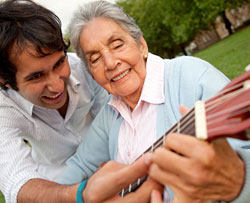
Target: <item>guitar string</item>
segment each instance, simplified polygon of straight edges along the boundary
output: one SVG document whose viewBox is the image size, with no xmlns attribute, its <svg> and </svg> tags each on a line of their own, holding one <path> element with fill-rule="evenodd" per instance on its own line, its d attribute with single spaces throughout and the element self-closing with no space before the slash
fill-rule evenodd
<svg viewBox="0 0 250 203">
<path fill-rule="evenodd" d="M 250 100 L 246 101 L 237 105 L 231 107 L 215 113 L 207 116 L 207 120 L 210 120 L 206 123 L 211 124 L 216 123 L 214 122 L 218 120 L 220 121 L 225 117 L 220 117 L 225 114 L 229 114 L 231 111 L 231 115 L 229 116 L 233 117 L 231 116 L 235 116 L 239 113 L 237 112 L 241 112 L 241 110 L 244 110 L 249 111 L 250 101 Z M 235 111 L 237 110 L 235 109 L 241 109 L 239 110 Z M 215 118 L 217 119 L 212 119 Z"/>
<path fill-rule="evenodd" d="M 222 97 L 217 98 L 209 103 L 208 105 L 206 102 L 206 106 L 207 112 L 211 110 L 211 108 L 215 108 L 217 106 L 222 105 L 220 104 L 226 101 L 224 100 L 232 99 L 230 98 L 235 97 L 243 92 L 247 91 L 242 88 L 234 92 L 228 93 L 227 94 L 222 96 Z"/>
<path fill-rule="evenodd" d="M 150 151 L 152 152 L 157 148 L 163 145 L 165 141 L 165 137 L 169 134 L 177 131 L 182 131 L 179 126 L 180 126 L 180 121 L 178 121 L 176 125 L 169 131 L 162 136 L 146 150 L 143 154 Z M 192 124 L 194 120 L 194 109 L 195 108 L 191 109 L 190 113 L 183 117 L 182 122 L 186 122 L 186 124 L 181 126 L 182 129 L 186 129 L 187 126 L 190 126 L 191 122 Z M 123 196 L 131 191 L 131 187 L 133 189 L 137 187 L 138 186 L 138 179 L 137 181 L 129 185 L 130 186 L 122 190 L 122 196 Z M 217 105 L 217 103 L 215 103 L 220 101 L 220 103 L 224 101 L 225 99 L 222 100 L 220 97 L 218 97 L 211 102 L 210 101 L 210 106 L 208 107 L 209 109 L 214 108 L 215 105 Z M 230 93 L 225 96 L 227 97 L 232 97 L 232 94 Z M 235 89 L 235 87 L 233 87 L 229 89 Z M 230 91 L 224 91 L 224 95 L 225 93 Z M 141 184 L 142 182 L 141 180 L 139 183 Z M 142 155 L 138 157 L 138 158 L 142 156 Z M 191 120 L 190 118 L 191 116 Z"/>
<path fill-rule="evenodd" d="M 210 103 L 215 103 L 215 99 L 219 97 L 222 98 L 226 96 L 224 95 L 228 95 L 229 92 L 235 91 L 235 89 L 243 89 L 244 83 L 244 81 L 240 83 L 233 86 L 231 86 L 231 87 L 221 91 L 212 98 L 208 100 L 207 100 L 206 104 L 208 107 Z"/>
<path fill-rule="evenodd" d="M 224 130 L 226 133 L 226 131 L 228 128 L 227 126 L 219 125 L 221 126 L 210 128 L 208 128 L 208 133 L 212 134 L 212 133 Z M 249 108 L 245 108 L 240 111 L 239 110 L 237 115 L 236 113 L 232 115 L 235 116 L 236 116 L 249 112 Z M 232 125 L 243 121 L 242 120 L 241 118 L 236 118 L 232 120 L 229 121 L 231 121 L 230 123 L 231 127 Z M 207 124 L 207 126 L 211 125 L 216 122 L 211 122 L 212 123 Z M 217 123 L 220 121 L 222 121 L 226 119 L 221 119 L 217 121 Z M 249 117 L 247 120 L 249 121 Z"/>
<path fill-rule="evenodd" d="M 153 151 L 157 148 L 163 145 L 165 141 L 165 137 L 169 134 L 177 131 L 181 132 L 182 131 L 188 127 L 186 126 L 193 127 L 189 125 L 192 124 L 194 120 L 194 108 L 189 111 L 192 112 L 183 117 L 182 122 L 185 122 L 185 125 L 181 125 L 181 128 L 180 125 L 180 120 L 178 121 L 176 126 L 169 132 L 166 133 L 162 136 L 150 147 L 146 150 L 143 154 L 149 151 Z M 239 91 L 228 93 L 229 92 L 242 86 L 243 83 L 240 83 L 240 84 L 232 86 L 231 88 L 225 89 L 227 90 L 220 92 L 217 96 L 216 94 L 215 99 L 211 100 L 208 101 L 208 106 L 206 103 L 206 107 L 210 110 L 216 106 L 218 106 L 218 101 L 220 104 L 224 101 L 229 97 L 233 97 L 243 91 Z M 141 181 L 141 179 L 138 179 L 137 181 L 129 185 L 129 187 L 122 190 L 123 195 L 122 196 L 126 194 L 127 190 L 130 192 L 132 188 L 136 187 L 144 181 Z M 224 96 L 223 97 L 219 97 L 222 95 Z M 189 119 L 191 116 L 192 120 Z M 142 156 L 142 155 L 138 157 L 138 158 Z M 222 94 L 227 94 L 225 95 Z"/>
</svg>

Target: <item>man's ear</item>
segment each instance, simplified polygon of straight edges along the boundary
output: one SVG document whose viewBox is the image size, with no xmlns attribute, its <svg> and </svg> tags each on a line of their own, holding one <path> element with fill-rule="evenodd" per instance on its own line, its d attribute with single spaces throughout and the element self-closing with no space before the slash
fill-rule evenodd
<svg viewBox="0 0 250 203">
<path fill-rule="evenodd" d="M 9 82 L 4 81 L 0 76 L 0 80 L 1 86 L 4 86 L 8 88 L 12 88 L 11 87 L 8 83 Z"/>
<path fill-rule="evenodd" d="M 148 54 L 148 47 L 146 42 L 144 38 L 143 37 L 142 35 L 140 38 L 140 49 L 141 53 L 146 54 Z"/>
</svg>

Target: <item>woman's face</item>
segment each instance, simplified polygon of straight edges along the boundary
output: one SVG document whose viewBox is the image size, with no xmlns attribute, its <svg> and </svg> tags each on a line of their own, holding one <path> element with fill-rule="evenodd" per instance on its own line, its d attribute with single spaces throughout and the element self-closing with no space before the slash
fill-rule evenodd
<svg viewBox="0 0 250 203">
<path fill-rule="evenodd" d="M 90 71 L 95 80 L 110 93 L 114 95 L 120 95 L 125 101 L 132 99 L 134 100 L 139 99 L 146 74 L 145 61 L 142 56 L 148 53 L 147 45 L 142 36 L 140 40 L 142 42 L 139 44 L 118 24 L 113 20 L 102 18 L 96 18 L 89 23 L 84 29 L 81 34 L 80 43 L 81 47 L 89 65 Z"/>
</svg>

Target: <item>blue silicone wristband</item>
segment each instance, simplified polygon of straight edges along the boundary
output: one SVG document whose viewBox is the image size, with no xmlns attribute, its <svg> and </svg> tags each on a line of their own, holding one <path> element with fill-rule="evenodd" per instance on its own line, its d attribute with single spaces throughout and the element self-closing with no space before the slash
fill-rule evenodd
<svg viewBox="0 0 250 203">
<path fill-rule="evenodd" d="M 77 191 L 76 198 L 77 203 L 84 203 L 82 196 L 82 193 L 85 188 L 85 187 L 87 183 L 87 179 L 83 181 L 82 181 L 79 186 Z"/>
</svg>

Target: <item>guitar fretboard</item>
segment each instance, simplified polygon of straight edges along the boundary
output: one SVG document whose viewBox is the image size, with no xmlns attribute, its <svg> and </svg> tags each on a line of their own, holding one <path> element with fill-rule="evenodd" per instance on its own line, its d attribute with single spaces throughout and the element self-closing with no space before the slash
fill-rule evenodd
<svg viewBox="0 0 250 203">
<path fill-rule="evenodd" d="M 192 109 L 184 116 L 173 126 L 163 135 L 146 150 L 139 158 L 144 154 L 148 152 L 152 152 L 159 147 L 163 146 L 165 141 L 165 138 L 168 134 L 173 133 L 180 133 L 187 134 L 195 136 L 195 130 L 194 113 L 194 109 Z M 142 183 L 146 181 L 147 177 L 147 175 L 143 177 L 138 179 L 134 183 L 130 184 L 127 188 L 125 188 L 121 191 L 119 193 L 120 196 L 123 197 L 129 193 L 134 191 L 142 185 Z"/>
</svg>

